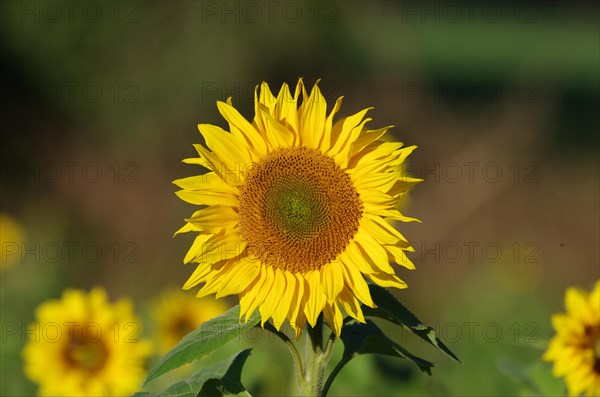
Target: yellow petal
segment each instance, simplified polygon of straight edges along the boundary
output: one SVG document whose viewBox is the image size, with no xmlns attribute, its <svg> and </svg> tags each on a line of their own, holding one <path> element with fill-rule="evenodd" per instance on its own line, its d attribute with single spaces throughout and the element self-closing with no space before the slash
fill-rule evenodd
<svg viewBox="0 0 600 397">
<path fill-rule="evenodd" d="M 296 334 L 296 338 L 297 340 L 300 336 L 306 321 L 306 317 L 303 310 L 306 305 L 310 291 L 308 289 L 307 282 L 302 274 L 295 274 L 297 282 L 297 287 L 296 294 L 292 300 L 290 307 L 290 311 L 288 316 L 289 322 Z"/>
<path fill-rule="evenodd" d="M 276 309 L 278 304 L 282 298 L 284 294 L 286 287 L 286 280 L 283 272 L 278 269 L 272 269 L 274 278 L 271 289 L 268 294 L 263 303 L 259 306 L 259 310 L 261 317 L 261 326 L 264 326 L 264 324 L 271 316 Z"/>
<path fill-rule="evenodd" d="M 338 299 L 345 311 L 351 316 L 356 319 L 360 322 L 365 323 L 364 316 L 360 304 L 353 294 L 350 292 L 349 288 L 345 288 L 339 296 Z"/>
<path fill-rule="evenodd" d="M 369 145 L 376 141 L 380 138 L 390 129 L 395 126 L 388 126 L 379 129 L 371 130 L 367 130 L 356 139 L 352 146 L 351 155 L 353 157 L 360 153 L 364 149 Z"/>
<path fill-rule="evenodd" d="M 296 136 L 294 132 L 289 130 L 279 122 L 274 119 L 271 115 L 267 114 L 265 109 L 258 109 L 263 121 L 266 137 L 272 148 L 285 147 L 289 147 L 294 145 Z"/>
<path fill-rule="evenodd" d="M 336 101 L 333 108 L 327 118 L 325 123 L 325 127 L 322 139 L 319 145 L 319 147 L 322 153 L 327 153 L 331 147 L 331 139 L 333 124 L 333 119 L 341 107 L 343 99 L 343 97 L 339 97 Z"/>
<path fill-rule="evenodd" d="M 263 264 L 261 267 L 261 278 L 265 281 L 258 290 L 255 296 L 255 298 L 249 306 L 248 313 L 252 314 L 256 308 L 260 307 L 265 301 L 273 286 L 274 278 L 274 272 L 272 266 Z"/>
<path fill-rule="evenodd" d="M 355 114 L 344 118 L 335 123 L 332 128 L 331 143 L 331 149 L 326 153 L 333 156 L 339 153 L 345 151 L 345 148 L 348 148 L 347 154 L 349 155 L 351 148 L 351 146 L 360 134 L 362 127 L 356 128 L 365 124 L 360 122 L 362 121 L 367 112 L 374 108 L 366 108 Z"/>
<path fill-rule="evenodd" d="M 237 130 L 244 138 L 252 151 L 255 153 L 258 158 L 263 157 L 267 152 L 266 142 L 260 132 L 256 130 L 254 126 L 250 123 L 231 105 L 223 102 L 218 101 L 217 105 L 220 113 L 228 122 L 232 131 Z"/>
<path fill-rule="evenodd" d="M 227 192 L 206 189 L 208 190 L 195 191 L 181 190 L 176 192 L 176 195 L 184 201 L 196 205 L 204 205 L 211 206 L 220 204 L 236 208 L 239 207 L 239 200 L 237 196 Z"/>
<path fill-rule="evenodd" d="M 407 287 L 406 283 L 399 278 L 394 274 L 389 274 L 381 272 L 382 273 L 377 273 L 369 274 L 368 277 L 376 284 L 383 287 L 392 287 L 400 289 L 408 288 Z"/>
<path fill-rule="evenodd" d="M 272 316 L 274 326 L 278 331 L 286 319 L 286 316 L 290 310 L 293 298 L 296 296 L 296 291 L 297 281 L 293 274 L 287 271 L 275 270 L 278 272 L 282 272 L 285 278 L 286 286 L 282 296 L 278 305 Z"/>
<path fill-rule="evenodd" d="M 217 233 L 224 229 L 230 229 L 236 226 L 239 222 L 239 214 L 230 207 L 226 206 L 214 205 L 216 206 L 210 206 L 197 211 L 188 219 L 186 221 L 195 226 L 197 230 L 204 231 L 211 233 Z"/>
<path fill-rule="evenodd" d="M 199 255 L 206 242 L 212 237 L 212 234 L 199 234 L 195 239 L 187 253 L 184 258 L 183 263 L 186 264 Z"/>
<path fill-rule="evenodd" d="M 317 149 L 325 128 L 326 110 L 327 105 L 325 100 L 318 87 L 317 82 L 312 89 L 309 97 L 304 96 L 304 101 L 300 107 L 299 111 L 300 117 L 300 128 L 301 140 L 303 145 L 312 148 Z"/>
<path fill-rule="evenodd" d="M 344 283 L 343 273 L 341 268 L 342 264 L 338 261 L 324 265 L 320 270 L 321 282 L 322 290 L 326 293 L 327 301 L 330 303 L 334 301 L 339 293 L 343 289 Z"/>
<path fill-rule="evenodd" d="M 276 120 L 283 122 L 293 131 L 297 134 L 299 130 L 298 121 L 297 101 L 299 92 L 299 85 L 302 83 L 300 79 L 294 97 L 292 97 L 287 84 L 283 84 L 279 92 L 277 99 L 277 105 L 275 111 L 275 116 Z"/>
<path fill-rule="evenodd" d="M 209 124 L 198 124 L 198 129 L 205 139 L 208 148 L 223 162 L 227 163 L 237 161 L 242 161 L 245 165 L 251 162 L 250 156 L 246 142 L 238 138 L 232 134 L 224 130 L 217 126 Z"/>
<path fill-rule="evenodd" d="M 359 270 L 355 267 L 351 265 L 345 263 L 342 267 L 343 272 L 345 281 L 346 288 L 353 292 L 353 293 L 361 302 L 370 307 L 376 307 L 376 306 L 371 297 L 369 289 L 367 284 L 365 280 Z"/>
<path fill-rule="evenodd" d="M 336 302 L 328 303 L 324 306 L 323 314 L 324 312 L 324 318 L 327 323 L 336 336 L 340 336 L 343 323 L 343 317 L 341 312 Z"/>
<path fill-rule="evenodd" d="M 220 298 L 229 295 L 238 294 L 245 290 L 260 274 L 260 263 L 254 256 L 247 256 L 241 258 L 235 265 L 232 271 L 227 275 L 227 279 L 223 282 L 221 290 L 216 293 L 216 298 Z"/>
<path fill-rule="evenodd" d="M 322 291 L 319 274 L 319 270 L 314 270 L 305 274 L 309 291 L 307 291 L 308 296 L 308 300 L 304 308 L 307 320 L 311 326 L 315 326 L 318 316 L 322 311 L 326 301 L 325 293 Z"/>
<path fill-rule="evenodd" d="M 382 245 L 375 240 L 369 233 L 369 229 L 365 226 L 369 223 L 361 221 L 361 226 L 355 236 L 354 239 L 360 249 L 363 256 L 370 264 L 372 268 L 380 270 L 390 274 L 395 273 L 389 262 L 387 254 Z"/>
<path fill-rule="evenodd" d="M 384 249 L 391 255 L 396 264 L 397 264 L 411 270 L 415 269 L 415 265 L 413 263 L 406 255 L 405 251 L 401 248 L 397 246 L 383 245 Z"/>
</svg>

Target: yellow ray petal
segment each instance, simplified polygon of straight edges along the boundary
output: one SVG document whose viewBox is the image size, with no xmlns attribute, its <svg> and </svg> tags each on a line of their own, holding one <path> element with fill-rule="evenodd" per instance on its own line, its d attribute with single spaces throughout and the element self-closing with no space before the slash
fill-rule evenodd
<svg viewBox="0 0 600 397">
<path fill-rule="evenodd" d="M 286 124 L 293 131 L 298 134 L 299 129 L 298 125 L 297 102 L 299 90 L 297 85 L 294 97 L 291 96 L 288 85 L 284 83 L 278 94 L 277 100 L 277 104 L 275 112 L 275 119 Z"/>
<path fill-rule="evenodd" d="M 263 264 L 261 271 L 261 276 L 264 280 L 264 282 L 260 288 L 256 293 L 255 298 L 249 306 L 248 312 L 251 316 L 255 309 L 261 306 L 265 301 L 273 286 L 274 278 L 274 272 L 272 266 Z"/>
<path fill-rule="evenodd" d="M 324 134 L 320 143 L 319 142 L 319 147 L 322 153 L 328 152 L 331 147 L 331 140 L 333 124 L 333 119 L 341 107 L 343 99 L 343 97 L 339 97 L 336 101 L 333 108 L 330 113 L 327 117 L 325 124 Z"/>
<path fill-rule="evenodd" d="M 339 293 L 343 289 L 344 283 L 343 273 L 341 268 L 342 264 L 338 261 L 330 263 L 323 266 L 320 270 L 321 283 L 322 289 L 326 293 L 327 301 L 330 303 L 334 301 Z"/>
<path fill-rule="evenodd" d="M 230 207 L 226 206 L 214 205 L 216 206 L 210 206 L 197 211 L 188 219 L 185 221 L 196 227 L 200 231 L 204 231 L 215 234 L 224 229 L 230 229 L 236 226 L 239 222 L 239 214 Z"/>
<path fill-rule="evenodd" d="M 295 133 L 287 128 L 279 122 L 274 119 L 271 115 L 267 114 L 265 109 L 259 109 L 259 114 L 261 115 L 267 140 L 272 148 L 285 147 L 293 146 L 295 142 Z"/>
<path fill-rule="evenodd" d="M 286 286 L 283 294 L 277 307 L 272 316 L 274 325 L 277 330 L 280 330 L 280 328 L 284 322 L 288 313 L 289 313 L 293 298 L 296 296 L 296 291 L 298 283 L 294 275 L 287 271 L 275 270 L 281 272 L 284 274 Z"/>
<path fill-rule="evenodd" d="M 254 256 L 246 256 L 239 259 L 227 277 L 223 282 L 221 289 L 216 294 L 216 298 L 218 298 L 229 295 L 238 294 L 245 290 L 260 274 L 260 263 Z"/>
<path fill-rule="evenodd" d="M 187 253 L 184 258 L 183 263 L 186 264 L 199 255 L 206 242 L 212 237 L 212 234 L 199 234 L 195 239 Z"/>
<path fill-rule="evenodd" d="M 361 222 L 361 226 L 354 239 L 360 249 L 363 256 L 370 264 L 372 268 L 379 269 L 390 274 L 394 273 L 393 269 L 389 263 L 387 254 L 383 247 L 370 235 L 369 229 L 365 227 L 367 223 L 365 222 Z"/>
<path fill-rule="evenodd" d="M 324 313 L 324 318 L 327 323 L 336 336 L 340 336 L 343 323 L 343 317 L 341 312 L 336 302 L 331 303 L 326 303 L 323 313 Z"/>
<path fill-rule="evenodd" d="M 263 157 L 267 152 L 266 142 L 260 132 L 256 130 L 254 126 L 249 122 L 231 105 L 223 102 L 218 101 L 217 104 L 219 111 L 223 117 L 227 120 L 230 126 L 231 130 L 237 129 L 244 137 L 251 150 L 255 153 L 258 158 Z"/>
<path fill-rule="evenodd" d="M 381 272 L 379 273 L 374 273 L 367 276 L 375 283 L 383 287 L 392 287 L 396 288 L 401 289 L 407 288 L 407 284 L 399 278 L 394 274 L 389 274 Z"/>
<path fill-rule="evenodd" d="M 345 264 L 342 267 L 345 283 L 346 289 L 350 290 L 361 302 L 370 307 L 376 307 L 376 306 L 371 297 L 369 289 L 367 283 L 358 269 L 350 264 L 343 263 Z"/>
<path fill-rule="evenodd" d="M 397 264 L 411 270 L 415 269 L 415 265 L 413 263 L 406 255 L 403 249 L 397 246 L 384 245 L 384 249 L 391 255 L 396 264 Z"/>
<path fill-rule="evenodd" d="M 300 117 L 300 131 L 302 143 L 305 146 L 315 149 L 319 147 L 319 143 L 325 127 L 326 111 L 327 104 L 316 82 L 312 89 L 309 97 L 304 96 L 304 101 L 300 107 L 299 111 Z"/>
<path fill-rule="evenodd" d="M 259 310 L 261 317 L 261 326 L 264 326 L 264 324 L 272 315 L 276 309 L 284 294 L 286 287 L 286 279 L 282 271 L 278 269 L 273 269 L 274 278 L 271 290 L 265 299 L 263 303 L 259 306 Z"/>
<path fill-rule="evenodd" d="M 345 147 L 351 148 L 351 146 L 358 137 L 362 129 L 363 128 L 357 129 L 361 124 L 364 125 L 362 121 L 367 112 L 374 108 L 370 107 L 371 108 L 366 108 L 352 115 L 339 120 L 332 128 L 331 143 L 331 149 L 326 153 L 333 156 L 343 151 Z"/>
<path fill-rule="evenodd" d="M 326 296 L 321 287 L 320 279 L 318 270 L 307 272 L 304 276 L 307 281 L 307 285 L 309 289 L 307 292 L 308 296 L 307 302 L 304 308 L 304 312 L 310 325 L 314 327 L 320 313 L 321 313 L 326 301 Z"/>
<path fill-rule="evenodd" d="M 361 220 L 361 226 L 364 227 L 365 233 L 371 236 L 380 243 L 394 245 L 399 242 L 409 243 L 404 236 L 387 222 L 378 216 L 374 216 L 366 213 Z"/>
<path fill-rule="evenodd" d="M 362 310 L 358 301 L 352 293 L 350 288 L 345 288 L 341 293 L 338 298 L 339 301 L 346 312 L 351 316 L 356 319 L 360 322 L 365 323 L 364 316 Z"/>
<path fill-rule="evenodd" d="M 206 205 L 210 206 L 215 205 L 223 205 L 237 208 L 239 205 L 239 200 L 237 196 L 227 192 L 212 190 L 193 191 L 185 190 L 176 191 L 176 195 L 183 200 L 191 204 L 200 205 Z"/>
</svg>

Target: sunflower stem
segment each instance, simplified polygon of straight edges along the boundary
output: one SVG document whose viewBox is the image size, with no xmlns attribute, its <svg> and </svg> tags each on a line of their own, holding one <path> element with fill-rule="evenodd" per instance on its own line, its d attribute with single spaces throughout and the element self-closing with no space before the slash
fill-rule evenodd
<svg viewBox="0 0 600 397">
<path fill-rule="evenodd" d="M 307 327 L 307 333 L 308 335 L 306 347 L 306 355 L 303 378 L 299 380 L 301 395 L 307 397 L 324 397 L 323 390 L 323 386 L 324 372 L 330 355 L 330 351 L 323 352 L 323 319 L 321 314 L 314 327 Z"/>
</svg>

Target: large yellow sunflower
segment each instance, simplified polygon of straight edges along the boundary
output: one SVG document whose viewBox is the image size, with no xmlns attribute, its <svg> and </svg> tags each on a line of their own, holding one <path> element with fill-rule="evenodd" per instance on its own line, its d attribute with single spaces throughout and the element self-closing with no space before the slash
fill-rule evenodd
<svg viewBox="0 0 600 397">
<path fill-rule="evenodd" d="M 161 354 L 166 353 L 180 341 L 185 335 L 199 327 L 202 323 L 223 313 L 227 310 L 228 306 L 220 301 L 205 299 L 197 299 L 177 289 L 170 289 L 163 292 L 154 306 L 153 311 L 156 329 L 155 333 L 158 350 Z"/>
<path fill-rule="evenodd" d="M 78 290 L 66 290 L 63 294 L 61 300 L 51 300 L 40 305 L 36 311 L 36 322 L 29 325 L 28 339 L 23 351 L 26 375 L 33 381 L 39 384 L 38 394 L 42 396 L 128 396 L 137 390 L 145 374 L 144 360 L 149 356 L 151 348 L 148 342 L 140 339 L 140 323 L 134 315 L 131 303 L 124 299 L 112 304 L 108 303 L 105 291 L 97 287 L 88 293 Z"/>
<path fill-rule="evenodd" d="M 565 301 L 566 313 L 555 314 L 551 319 L 556 333 L 543 357 L 547 361 L 554 361 L 553 375 L 557 377 L 565 377 L 565 382 L 570 396 L 576 396 L 583 393 L 587 396 L 600 396 L 600 281 L 599 279 L 591 293 L 575 288 L 566 289 Z"/>
<path fill-rule="evenodd" d="M 298 336 L 307 322 L 314 327 L 320 312 L 335 333 L 340 334 L 344 312 L 360 321 L 364 321 L 360 303 L 374 307 L 365 277 L 384 287 L 406 288 L 406 283 L 396 276 L 391 261 L 410 269 L 415 268 L 404 252 L 412 251 L 409 242 L 389 223 L 394 220 L 406 222 L 417 220 L 403 215 L 394 207 L 405 191 L 422 180 L 405 176 L 402 165 L 415 146 L 405 147 L 399 142 L 386 142 L 381 139 L 390 127 L 372 130 L 366 129 L 368 108 L 333 122 L 343 100 L 339 97 L 328 115 L 326 102 L 316 83 L 309 94 L 300 78 L 293 96 L 285 83 L 275 98 L 266 83 L 255 89 L 255 117 L 251 124 L 232 106 L 231 97 L 225 102 L 217 102 L 218 109 L 229 125 L 229 132 L 213 125 L 203 124 L 198 125 L 207 145 L 194 145 L 200 157 L 183 160 L 207 168 L 209 173 L 173 181 L 181 190 L 176 194 L 186 202 L 204 207 L 193 214 L 178 232 L 195 232 L 199 233 L 183 261 L 199 263 L 183 289 L 189 289 L 202 283 L 198 296 L 240 294 L 240 318 L 259 310 L 263 325 L 270 317 L 278 330 L 287 318 Z"/>
</svg>

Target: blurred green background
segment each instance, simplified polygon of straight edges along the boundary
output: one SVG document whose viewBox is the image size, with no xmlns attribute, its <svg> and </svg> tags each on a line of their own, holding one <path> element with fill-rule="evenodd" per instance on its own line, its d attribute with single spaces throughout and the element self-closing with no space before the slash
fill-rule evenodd
<svg viewBox="0 0 600 397">
<path fill-rule="evenodd" d="M 599 8 L 596 2 L 543 2 L 293 1 L 289 2 L 139 1 L 88 1 L 84 2 L 6 1 L 0 3 L 1 206 L 2 222 L 1 323 L 1 396 L 32 395 L 37 387 L 24 378 L 20 353 L 25 335 L 6 333 L 6 324 L 23 325 L 34 320 L 34 308 L 44 300 L 59 297 L 63 288 L 105 286 L 113 299 L 131 296 L 141 317 L 150 322 L 144 306 L 166 286 L 182 285 L 191 271 L 180 263 L 193 237 L 170 238 L 194 209 L 176 198 L 170 181 L 199 172 L 179 161 L 195 155 L 192 144 L 202 142 L 196 123 L 211 123 L 226 127 L 214 103 L 230 96 L 245 117 L 252 119 L 254 86 L 266 80 L 276 92 L 283 81 L 293 86 L 301 76 L 310 87 L 316 79 L 329 102 L 343 95 L 342 116 L 373 105 L 371 128 L 395 125 L 394 138 L 418 147 L 407 170 L 425 180 L 407 198 L 405 212 L 424 223 L 399 225 L 415 247 L 415 272 L 398 271 L 410 287 L 395 294 L 425 322 L 435 326 L 440 336 L 464 363 L 458 365 L 414 338 L 390 328 L 390 336 L 436 364 L 431 378 L 406 362 L 360 356 L 345 368 L 331 390 L 331 395 L 423 395 L 486 396 L 528 394 L 564 395 L 562 383 L 550 378 L 550 365 L 538 361 L 551 334 L 550 315 L 561 310 L 565 287 L 575 284 L 589 289 L 600 276 L 599 176 L 600 42 Z M 292 395 L 290 361 L 283 346 L 263 340 L 257 344 L 243 376 L 255 395 Z"/>
</svg>

